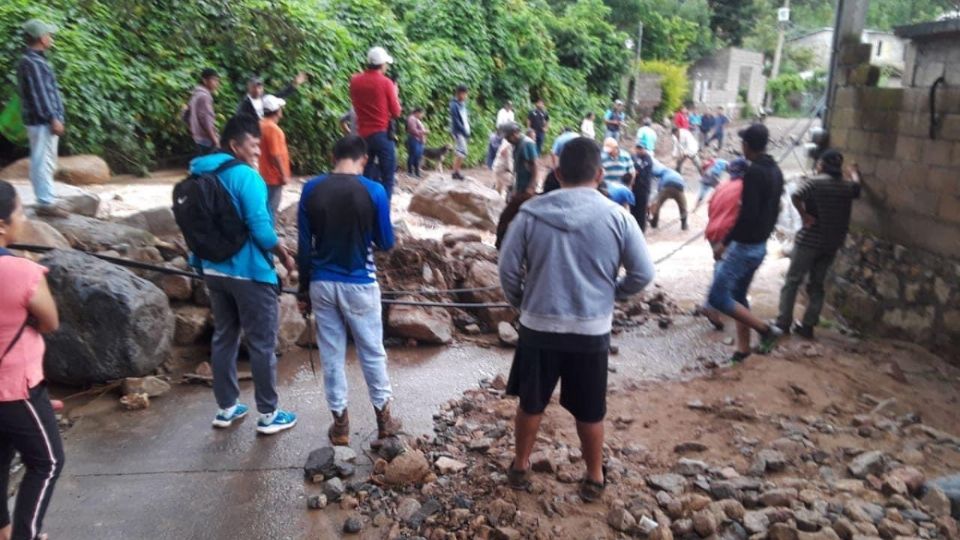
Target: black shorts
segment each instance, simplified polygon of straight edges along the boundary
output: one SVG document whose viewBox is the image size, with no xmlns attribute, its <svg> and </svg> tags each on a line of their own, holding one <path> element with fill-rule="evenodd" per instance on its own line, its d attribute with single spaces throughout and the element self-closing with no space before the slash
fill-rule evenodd
<svg viewBox="0 0 960 540">
<path fill-rule="evenodd" d="M 520 326 L 519 339 L 507 386 L 507 394 L 520 397 L 520 409 L 529 414 L 541 414 L 549 402 L 558 382 L 561 382 L 560 404 L 580 422 L 593 423 L 602 421 L 606 412 L 607 373 L 610 335 L 594 336 L 537 332 Z"/>
</svg>

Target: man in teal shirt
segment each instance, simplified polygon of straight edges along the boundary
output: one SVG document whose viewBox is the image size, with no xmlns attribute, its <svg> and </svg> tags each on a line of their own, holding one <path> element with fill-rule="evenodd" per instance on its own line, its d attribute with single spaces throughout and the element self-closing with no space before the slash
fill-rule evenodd
<svg viewBox="0 0 960 540">
<path fill-rule="evenodd" d="M 513 194 L 527 192 L 531 194 L 536 193 L 537 183 L 536 179 L 537 173 L 537 160 L 539 156 L 535 141 L 523 134 L 519 125 L 512 123 L 503 128 L 506 138 L 514 147 L 514 163 L 515 181 L 513 189 Z"/>
</svg>

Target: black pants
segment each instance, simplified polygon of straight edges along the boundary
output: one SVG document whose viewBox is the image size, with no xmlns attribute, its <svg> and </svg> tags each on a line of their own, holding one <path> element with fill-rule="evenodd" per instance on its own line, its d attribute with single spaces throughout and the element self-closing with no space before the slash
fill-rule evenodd
<svg viewBox="0 0 960 540">
<path fill-rule="evenodd" d="M 44 517 L 56 482 L 64 466 L 64 454 L 56 419 L 49 398 L 45 384 L 41 384 L 29 390 L 29 400 L 0 402 L 0 494 L 3 498 L 0 507 L 0 529 L 12 523 L 5 499 L 9 490 L 9 477 L 10 467 L 15 452 L 19 453 L 27 470 L 19 487 L 14 514 L 11 540 L 33 540 L 40 534 Z"/>
<path fill-rule="evenodd" d="M 640 180 L 636 180 L 633 190 L 635 201 L 635 205 L 631 208 L 631 212 L 643 232 L 646 233 L 648 211 L 650 194 L 650 189 L 649 182 L 644 185 Z"/>
</svg>

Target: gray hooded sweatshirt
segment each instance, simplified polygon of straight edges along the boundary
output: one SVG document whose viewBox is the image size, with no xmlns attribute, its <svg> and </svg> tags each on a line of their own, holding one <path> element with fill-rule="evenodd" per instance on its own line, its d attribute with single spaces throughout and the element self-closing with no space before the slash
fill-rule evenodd
<svg viewBox="0 0 960 540">
<path fill-rule="evenodd" d="M 509 228 L 500 252 L 499 271 L 502 288 L 508 301 L 521 309 L 521 325 L 542 332 L 588 335 L 603 335 L 611 331 L 615 299 L 622 299 L 643 289 L 654 278 L 654 268 L 642 233 L 634 218 L 593 188 L 562 188 L 526 202 Z M 625 268 L 626 274 L 618 279 L 621 266 Z"/>
</svg>

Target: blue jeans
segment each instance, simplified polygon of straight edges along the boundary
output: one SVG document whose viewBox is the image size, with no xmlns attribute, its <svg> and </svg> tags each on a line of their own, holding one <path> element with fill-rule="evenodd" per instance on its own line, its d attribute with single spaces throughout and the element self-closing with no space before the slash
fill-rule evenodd
<svg viewBox="0 0 960 540">
<path fill-rule="evenodd" d="M 545 139 L 545 131 L 535 131 L 535 141 L 538 153 L 538 155 L 543 155 L 543 146 Z"/>
<path fill-rule="evenodd" d="M 420 166 L 425 144 L 414 138 L 410 137 L 407 141 L 408 158 L 407 159 L 407 173 L 420 175 Z"/>
<path fill-rule="evenodd" d="M 276 351 L 279 320 L 279 306 L 276 286 L 252 281 L 219 276 L 207 275 L 205 279 L 209 294 L 214 321 L 214 331 L 211 354 L 214 393 L 218 406 L 223 409 L 231 407 L 237 403 L 240 392 L 237 373 L 237 359 L 242 329 L 245 337 L 254 385 L 257 411 L 264 414 L 275 412 L 279 403 L 276 388 Z"/>
<path fill-rule="evenodd" d="M 737 303 L 749 308 L 747 293 L 755 273 L 765 258 L 766 252 L 766 243 L 748 244 L 732 242 L 726 250 L 722 260 L 716 267 L 714 278 L 708 296 L 708 305 L 713 308 L 728 315 L 732 314 Z"/>
<path fill-rule="evenodd" d="M 29 173 L 35 196 L 38 205 L 47 206 L 53 205 L 56 201 L 54 190 L 54 174 L 56 169 L 59 137 L 54 134 L 48 124 L 26 126 L 27 130 L 30 148 L 30 168 Z"/>
<path fill-rule="evenodd" d="M 378 181 L 385 187 L 388 197 L 392 197 L 394 183 L 396 163 L 396 145 L 388 136 L 387 132 L 378 132 L 366 137 L 368 148 L 368 161 L 364 170 L 364 177 Z"/>
<path fill-rule="evenodd" d="M 327 402 L 330 410 L 340 415 L 347 407 L 348 384 L 345 372 L 345 360 L 348 330 L 354 339 L 358 357 L 372 404 L 378 409 L 382 409 L 392 397 L 392 390 L 386 368 L 386 353 L 383 342 L 382 308 L 379 284 L 355 284 L 327 281 L 313 281 L 310 285 L 310 296 L 317 327 L 318 344 L 324 373 L 324 385 Z"/>
</svg>

